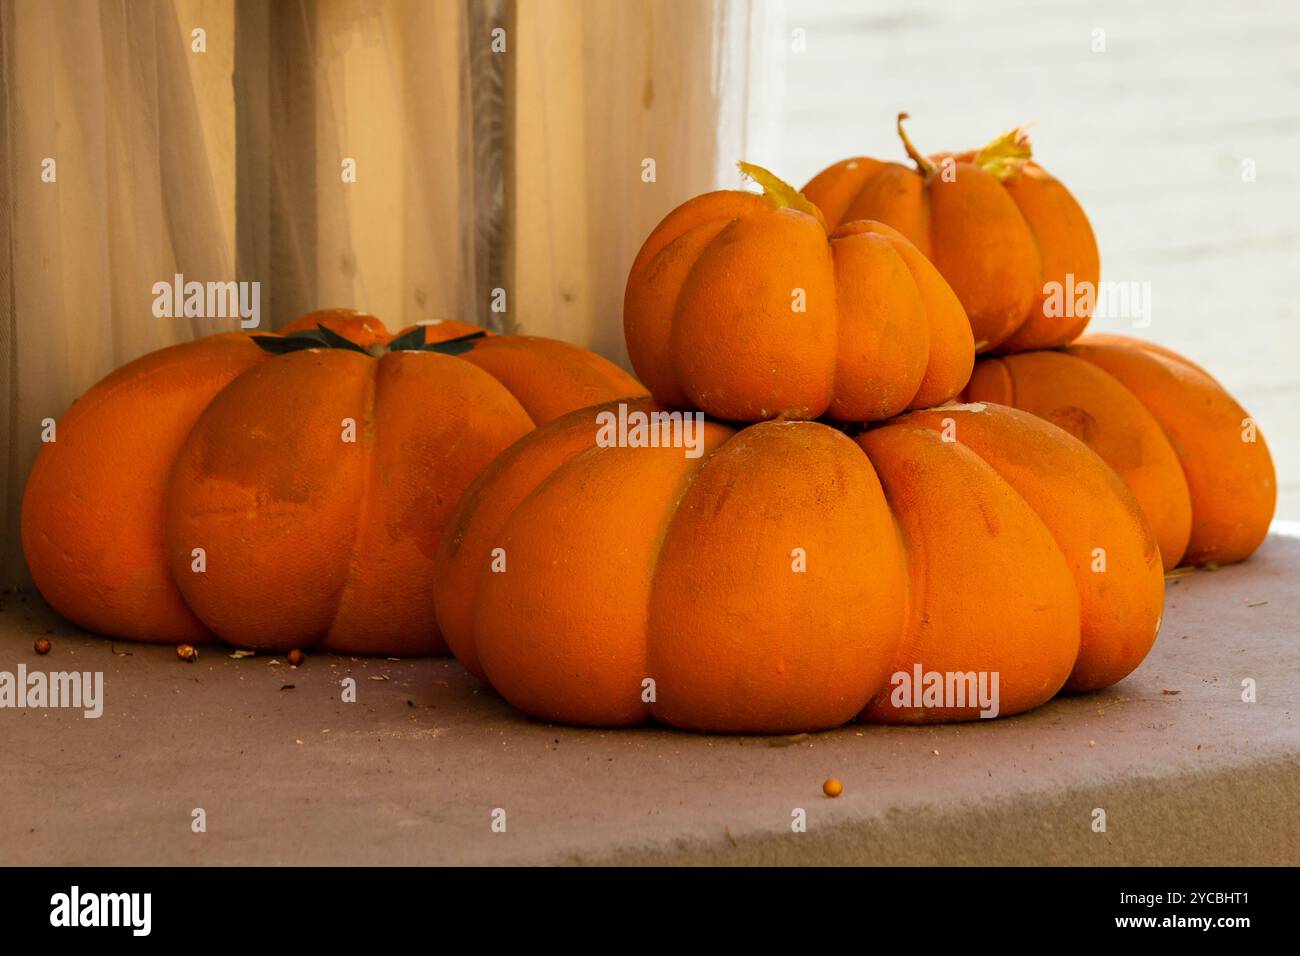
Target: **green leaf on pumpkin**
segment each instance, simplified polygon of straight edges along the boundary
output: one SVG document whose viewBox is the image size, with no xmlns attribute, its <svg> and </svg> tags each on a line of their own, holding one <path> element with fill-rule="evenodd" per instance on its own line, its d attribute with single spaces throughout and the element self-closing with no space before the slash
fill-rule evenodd
<svg viewBox="0 0 1300 956">
<path fill-rule="evenodd" d="M 262 349 L 272 354 L 285 354 L 300 350 L 315 348 L 330 347 L 315 331 L 304 331 L 282 336 L 278 335 L 251 335 L 252 340 Z"/>
<path fill-rule="evenodd" d="M 297 331 L 286 335 L 252 335 L 252 339 L 260 348 L 272 354 L 285 354 L 301 350 L 320 348 L 345 349 L 369 354 L 366 349 L 334 331 L 322 325 L 318 325 L 317 329 Z"/>
<path fill-rule="evenodd" d="M 327 344 L 331 347 L 356 351 L 369 356 L 368 350 L 324 325 L 318 323 L 317 328 L 319 333 Z"/>
<path fill-rule="evenodd" d="M 439 342 L 425 344 L 419 348 L 425 351 L 430 351 L 448 355 L 459 355 L 470 351 L 479 340 L 486 337 L 486 331 L 479 331 Z"/>
<path fill-rule="evenodd" d="M 388 344 L 388 350 L 393 351 L 422 349 L 425 344 L 425 326 L 417 326 L 394 338 Z"/>
</svg>

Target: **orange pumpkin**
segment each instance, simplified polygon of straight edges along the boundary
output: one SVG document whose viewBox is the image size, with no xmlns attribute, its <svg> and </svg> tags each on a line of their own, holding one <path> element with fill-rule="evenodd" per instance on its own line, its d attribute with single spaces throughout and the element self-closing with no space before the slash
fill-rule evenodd
<svg viewBox="0 0 1300 956">
<path fill-rule="evenodd" d="M 1155 530 L 1166 570 L 1181 564 L 1228 563 L 1244 559 L 1264 540 L 1276 504 L 1276 479 L 1269 450 L 1254 420 L 1207 372 L 1174 352 L 1148 342 L 1116 335 L 1091 335 L 1062 351 L 1031 352 L 981 360 L 965 393 L 970 400 L 1011 404 L 1051 421 L 1086 443 L 1120 475 L 1138 500 Z"/>
<path fill-rule="evenodd" d="M 825 414 L 840 420 L 876 420 L 952 399 L 966 382 L 974 358 L 970 331 L 958 301 L 930 263 L 898 231 L 876 222 L 849 222 L 829 232 L 817 209 L 785 183 L 759 167 L 740 165 L 764 186 L 765 194 L 721 190 L 694 198 L 671 212 L 647 238 L 632 266 L 625 293 L 624 321 L 628 353 L 634 367 L 656 400 L 673 406 L 698 408 L 723 419 L 754 421 L 774 417 L 815 418 Z"/>
<path fill-rule="evenodd" d="M 1086 215 L 1067 188 L 1031 159 L 1031 145 L 1023 129 L 1012 130 L 977 151 L 925 157 L 913 146 L 902 127 L 905 113 L 898 116 L 898 132 L 915 167 L 863 157 L 844 160 L 823 170 L 804 187 L 803 194 L 823 211 L 829 229 L 849 220 L 868 218 L 888 223 L 904 235 L 932 261 L 955 292 L 969 318 L 978 351 L 1015 351 L 1053 347 L 1069 343 L 1081 333 L 1093 313 L 1100 268 L 1095 238 Z"/>
<path fill-rule="evenodd" d="M 1040 705 L 1062 689 L 1086 691 L 1118 682 L 1142 660 L 1155 638 L 1162 610 L 1163 580 L 1156 542 L 1136 502 L 1111 469 L 1081 443 L 1038 417 L 995 405 L 946 406 L 887 421 L 853 438 L 820 422 L 773 421 L 740 428 L 701 419 L 697 458 L 678 447 L 634 445 L 630 436 L 663 435 L 663 422 L 636 418 L 661 410 L 645 401 L 623 404 L 628 442 L 611 443 L 606 429 L 622 402 L 578 411 L 540 428 L 507 450 L 474 481 L 451 517 L 436 559 L 434 597 L 440 627 L 457 658 L 523 711 L 545 720 L 599 726 L 633 725 L 651 719 L 682 728 L 720 732 L 799 732 L 834 727 L 857 716 L 884 723 L 970 719 L 980 710 L 951 700 L 939 708 L 898 693 L 897 675 L 914 671 L 998 674 L 999 714 L 1013 714 Z"/>
<path fill-rule="evenodd" d="M 145 641 L 194 643 L 218 637 L 241 646 L 282 650 L 312 647 L 358 653 L 446 653 L 427 600 L 432 557 L 445 520 L 464 487 L 498 452 L 539 423 L 583 405 L 645 391 L 617 367 L 582 349 L 549 340 L 505 337 L 465 338 L 465 323 L 429 324 L 391 337 L 373 315 L 317 313 L 289 326 L 285 336 L 217 335 L 149 354 L 112 373 L 73 404 L 33 464 L 23 502 L 22 541 L 34 582 L 53 607 L 77 625 L 108 635 Z"/>
</svg>

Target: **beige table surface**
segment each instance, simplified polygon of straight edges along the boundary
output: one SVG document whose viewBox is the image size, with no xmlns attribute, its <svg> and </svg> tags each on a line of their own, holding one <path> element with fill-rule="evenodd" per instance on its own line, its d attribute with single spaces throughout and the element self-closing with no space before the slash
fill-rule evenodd
<svg viewBox="0 0 1300 956">
<path fill-rule="evenodd" d="M 6 594 L 0 614 L 0 669 L 103 670 L 106 708 L 98 721 L 67 711 L 0 710 L 0 864 L 355 864 L 632 862 L 1300 864 L 1300 535 L 1273 535 L 1249 563 L 1171 580 L 1164 626 L 1153 652 L 1133 676 L 1105 692 L 1058 700 L 1028 715 L 974 724 L 924 728 L 852 727 L 799 739 L 710 737 L 653 728 L 611 733 L 549 726 L 523 718 L 451 660 L 397 661 L 316 656 L 296 670 L 277 657 L 230 658 L 228 649 L 204 648 L 197 664 L 181 663 L 172 648 L 112 642 L 71 629 L 31 595 Z M 838 801 L 823 797 L 820 783 L 833 774 L 845 783 Z M 340 702 L 340 679 L 357 677 L 359 702 Z M 32 642 L 43 634 L 55 643 L 51 655 L 38 659 Z M 791 832 L 792 810 L 806 810 L 807 833 Z M 206 811 L 206 833 L 190 831 L 194 807 Z M 1257 703 L 1240 700 L 1245 678 L 1257 682 Z M 1107 832 L 1092 832 L 1093 809 L 1106 810 Z M 505 809 L 506 833 L 491 832 L 495 808 Z"/>
</svg>

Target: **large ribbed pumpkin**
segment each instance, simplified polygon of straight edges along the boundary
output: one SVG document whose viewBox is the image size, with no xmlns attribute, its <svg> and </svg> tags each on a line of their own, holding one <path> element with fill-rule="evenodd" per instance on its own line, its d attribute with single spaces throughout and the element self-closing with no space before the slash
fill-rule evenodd
<svg viewBox="0 0 1300 956">
<path fill-rule="evenodd" d="M 580 406 L 645 391 L 619 368 L 580 348 L 549 340 L 505 337 L 465 338 L 475 327 L 453 322 L 415 327 L 393 338 L 372 315 L 333 312 L 313 314 L 287 328 L 288 336 L 218 335 L 151 353 L 112 373 L 75 402 L 35 460 L 23 501 L 22 541 L 34 582 L 52 606 L 75 624 L 106 635 L 156 642 L 223 640 L 240 646 L 273 649 L 317 647 L 347 652 L 397 654 L 446 653 L 428 599 L 434 553 L 444 522 L 465 486 L 496 454 L 536 425 Z"/>
<path fill-rule="evenodd" d="M 797 732 L 833 727 L 857 717 L 885 723 L 971 719 L 979 709 L 895 697 L 897 675 L 923 672 L 999 674 L 999 714 L 1014 714 L 1039 705 L 1064 688 L 1083 692 L 1117 682 L 1139 664 L 1155 639 L 1162 609 L 1163 579 L 1156 542 L 1134 498 L 1105 463 L 1065 431 L 1024 412 L 989 404 L 950 406 L 910 414 L 851 436 L 814 421 L 772 421 L 741 428 L 707 420 L 698 458 L 674 447 L 602 441 L 602 432 L 618 408 L 613 404 L 573 413 L 534 431 L 498 458 L 467 490 L 439 546 L 434 593 L 440 627 L 457 658 L 521 710 L 541 719 L 596 726 L 634 725 L 651 719 L 682 728 L 721 732 Z M 656 405 L 627 402 L 621 414 L 631 437 L 638 413 L 652 414 Z"/>
<path fill-rule="evenodd" d="M 962 307 L 935 268 L 898 231 L 876 222 L 848 222 L 829 232 L 818 210 L 792 188 L 761 168 L 740 164 L 764 186 L 765 194 L 721 190 L 694 198 L 671 212 L 648 237 L 632 265 L 625 292 L 624 322 L 629 358 L 655 399 L 676 407 L 697 408 L 727 420 L 754 421 L 779 417 L 873 421 L 951 400 L 969 379 L 974 346 Z"/>
<path fill-rule="evenodd" d="M 1185 564 L 1227 563 L 1245 559 L 1265 538 L 1276 505 L 1276 479 L 1269 450 L 1256 422 L 1208 372 L 1173 352 L 1152 343 L 1116 335 L 1092 335 L 1061 351 L 1030 352 L 980 360 L 965 394 L 972 400 L 1010 404 L 1045 418 L 1084 441 L 1119 474 L 1137 498 L 1155 530 L 1166 569 Z"/>
<path fill-rule="evenodd" d="M 872 218 L 892 225 L 930 258 L 955 292 L 970 319 L 977 351 L 1013 351 L 1054 347 L 1070 342 L 1082 332 L 1094 309 L 1100 266 L 1096 241 L 1085 213 L 1066 187 L 1032 160 L 1029 140 L 1023 129 L 1013 130 L 979 150 L 926 157 L 914 148 L 901 126 L 907 114 L 899 114 L 898 132 L 915 167 L 863 157 L 843 160 L 822 171 L 803 188 L 807 198 L 821 208 L 829 228 L 854 219 Z"/>
</svg>

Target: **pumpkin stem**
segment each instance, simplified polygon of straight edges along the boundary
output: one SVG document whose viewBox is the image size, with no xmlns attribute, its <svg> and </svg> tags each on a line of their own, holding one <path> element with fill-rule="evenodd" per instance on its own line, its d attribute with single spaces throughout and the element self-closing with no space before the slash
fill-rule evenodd
<svg viewBox="0 0 1300 956">
<path fill-rule="evenodd" d="M 903 128 L 903 121 L 910 118 L 908 112 L 900 112 L 897 117 L 897 131 L 903 143 L 908 156 L 916 163 L 919 170 L 928 179 L 936 173 L 937 166 L 918 151 Z"/>
<path fill-rule="evenodd" d="M 824 217 L 820 209 L 796 189 L 765 168 L 741 160 L 737 165 L 743 175 L 757 183 L 763 188 L 765 200 L 775 209 L 790 208 L 810 215 L 817 219 L 825 230 L 826 225 Z"/>
<path fill-rule="evenodd" d="M 1017 173 L 1032 157 L 1032 150 L 1028 133 L 1028 123 L 1004 133 L 987 144 L 976 153 L 973 163 L 1003 182 Z"/>
</svg>

